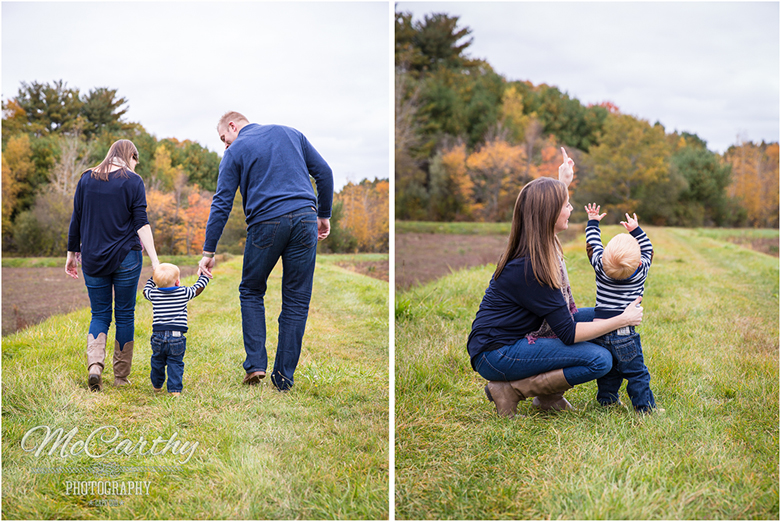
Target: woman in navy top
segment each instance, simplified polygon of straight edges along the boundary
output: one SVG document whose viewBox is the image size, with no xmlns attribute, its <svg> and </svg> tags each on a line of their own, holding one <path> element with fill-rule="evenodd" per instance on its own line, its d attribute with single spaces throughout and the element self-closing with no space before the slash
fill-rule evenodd
<svg viewBox="0 0 780 521">
<path fill-rule="evenodd" d="M 150 225 L 147 218 L 144 182 L 134 171 L 138 161 L 138 150 L 130 140 L 119 140 L 111 146 L 105 159 L 94 168 L 83 173 L 77 185 L 74 197 L 74 207 L 69 229 L 66 273 L 74 279 L 78 279 L 77 263 L 81 262 L 92 312 L 87 345 L 88 385 L 92 391 L 102 390 L 102 374 L 106 352 L 107 335 L 113 311 L 116 323 L 115 345 L 113 358 L 114 386 L 127 385 L 131 368 L 134 339 L 134 313 L 137 288 L 142 266 L 142 243 L 150 258 L 153 270 L 159 263 L 157 257 Z"/>
<path fill-rule="evenodd" d="M 606 349 L 587 341 L 624 326 L 639 325 L 643 316 L 639 298 L 619 316 L 593 323 L 593 308 L 577 309 L 572 297 L 558 233 L 568 228 L 568 219 L 572 210 L 567 188 L 573 178 L 573 162 L 562 148 L 564 161 L 559 170 L 559 180 L 540 178 L 528 183 L 520 192 L 517 199 L 507 248 L 500 260 L 474 320 L 467 347 L 473 368 L 489 381 L 485 388 L 488 399 L 495 403 L 499 416 L 515 416 L 518 402 L 534 396 L 534 405 L 546 410 L 572 408 L 562 394 L 574 385 L 604 376 L 611 369 L 612 357 Z"/>
</svg>

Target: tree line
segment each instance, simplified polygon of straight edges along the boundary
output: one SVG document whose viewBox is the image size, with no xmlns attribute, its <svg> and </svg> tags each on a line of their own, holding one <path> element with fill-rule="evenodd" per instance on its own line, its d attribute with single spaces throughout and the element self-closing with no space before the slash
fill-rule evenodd
<svg viewBox="0 0 780 521">
<path fill-rule="evenodd" d="M 496 73 L 487 61 L 470 57 L 466 51 L 473 41 L 470 28 L 458 26 L 459 17 L 441 13 L 430 14 L 415 22 L 410 12 L 395 12 L 395 131 L 396 219 L 409 220 L 458 221 L 509 221 L 518 191 L 525 183 L 540 176 L 556 177 L 562 145 L 577 164 L 574 196 L 575 210 L 595 200 L 608 212 L 605 223 L 615 223 L 627 212 L 636 212 L 646 222 L 658 225 L 778 227 L 778 143 L 735 143 L 722 155 L 709 150 L 705 141 L 692 132 L 667 132 L 660 122 L 653 123 L 621 112 L 615 104 L 608 102 L 586 106 L 554 86 L 509 80 Z"/>
<path fill-rule="evenodd" d="M 139 123 L 124 121 L 128 99 L 118 96 L 116 89 L 95 88 L 84 94 L 60 80 L 49 83 L 22 83 L 17 95 L 2 104 L 2 249 L 4 254 L 31 256 L 59 256 L 65 253 L 75 187 L 82 173 L 102 160 L 113 142 L 119 139 L 130 139 L 139 150 L 140 162 L 135 171 L 144 179 L 147 197 L 147 214 L 154 233 L 156 247 L 159 254 L 198 254 L 202 248 L 211 202 L 216 187 L 220 157 L 194 141 L 173 138 L 157 139 Z M 320 244 L 321 250 L 335 252 L 388 252 L 387 180 L 363 181 L 359 184 L 350 183 L 334 196 L 334 212 L 331 239 Z M 240 194 L 237 193 L 231 215 L 220 242 L 220 251 L 238 254 L 243 252 L 246 233 Z M 382 214 L 382 196 L 385 200 Z"/>
</svg>

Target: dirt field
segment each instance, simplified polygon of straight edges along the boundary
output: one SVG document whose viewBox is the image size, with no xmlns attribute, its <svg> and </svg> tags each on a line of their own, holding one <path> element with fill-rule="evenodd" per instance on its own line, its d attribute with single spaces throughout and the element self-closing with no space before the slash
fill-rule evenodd
<svg viewBox="0 0 780 521">
<path fill-rule="evenodd" d="M 55 314 L 64 314 L 90 305 L 83 278 L 75 280 L 65 275 L 64 262 L 62 268 L 45 267 L 33 268 L 2 268 L 2 335 L 6 335 L 38 323 Z M 376 262 L 340 263 L 341 267 L 388 282 L 389 262 Z M 143 287 L 151 274 L 151 267 L 144 267 L 139 282 L 139 290 Z M 181 266 L 182 278 L 195 274 L 198 268 Z"/>
<path fill-rule="evenodd" d="M 506 247 L 508 236 L 481 235 L 426 234 L 411 233 L 407 234 L 395 234 L 395 265 L 396 289 L 402 291 L 416 284 L 422 284 L 446 274 L 453 270 L 496 262 Z"/>
<path fill-rule="evenodd" d="M 80 271 L 80 278 L 75 280 L 66 275 L 64 267 L 58 268 L 49 267 L 31 268 L 2 268 L 2 336 L 38 323 L 55 314 L 64 314 L 89 305 L 89 297 Z M 142 289 L 151 274 L 151 267 L 144 267 L 137 287 Z M 198 267 L 187 267 L 181 266 L 182 278 L 196 273 Z"/>
</svg>

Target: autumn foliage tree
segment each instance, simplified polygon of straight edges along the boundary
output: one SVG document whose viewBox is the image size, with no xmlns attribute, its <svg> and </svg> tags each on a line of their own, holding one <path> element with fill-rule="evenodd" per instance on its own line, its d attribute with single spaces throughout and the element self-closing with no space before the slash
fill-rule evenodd
<svg viewBox="0 0 780 521">
<path fill-rule="evenodd" d="M 768 143 L 755 144 L 751 142 L 745 142 L 730 147 L 725 154 L 725 159 L 731 166 L 733 180 L 729 188 L 729 194 L 740 200 L 745 206 L 750 225 L 756 227 L 778 227 L 778 160 L 778 143 Z"/>
</svg>

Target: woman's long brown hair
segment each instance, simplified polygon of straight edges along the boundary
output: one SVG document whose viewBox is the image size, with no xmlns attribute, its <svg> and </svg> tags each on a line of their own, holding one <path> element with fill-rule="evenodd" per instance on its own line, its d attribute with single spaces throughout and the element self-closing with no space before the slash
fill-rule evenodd
<svg viewBox="0 0 780 521">
<path fill-rule="evenodd" d="M 498 278 L 508 262 L 519 257 L 528 257 L 535 277 L 539 283 L 555 288 L 560 288 L 562 284 L 558 255 L 562 255 L 562 247 L 555 233 L 555 225 L 568 196 L 566 184 L 551 178 L 543 177 L 530 182 L 521 189 L 516 201 L 508 244 L 505 253 L 500 257 L 493 279 Z"/>
<path fill-rule="evenodd" d="M 125 163 L 125 167 L 120 167 L 119 175 L 123 177 L 128 177 L 129 165 L 130 159 L 138 161 L 138 150 L 130 140 L 122 139 L 112 144 L 104 160 L 91 170 L 91 177 L 104 181 L 108 181 L 109 173 L 118 167 L 111 165 L 112 159 L 120 159 Z M 90 171 L 88 170 L 83 173 Z"/>
</svg>

